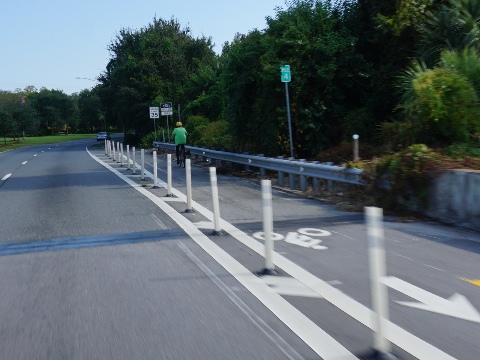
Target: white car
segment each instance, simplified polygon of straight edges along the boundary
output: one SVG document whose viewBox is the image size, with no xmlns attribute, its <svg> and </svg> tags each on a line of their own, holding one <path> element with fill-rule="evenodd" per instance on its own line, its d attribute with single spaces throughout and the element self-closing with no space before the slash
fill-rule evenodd
<svg viewBox="0 0 480 360">
<path fill-rule="evenodd" d="M 97 141 L 106 140 L 104 139 L 111 140 L 111 136 L 106 132 L 99 132 L 97 135 Z"/>
</svg>

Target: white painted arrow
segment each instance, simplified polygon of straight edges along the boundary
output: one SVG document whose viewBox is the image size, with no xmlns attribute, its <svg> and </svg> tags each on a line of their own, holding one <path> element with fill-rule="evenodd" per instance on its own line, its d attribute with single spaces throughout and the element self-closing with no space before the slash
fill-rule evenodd
<svg viewBox="0 0 480 360">
<path fill-rule="evenodd" d="M 413 285 L 398 278 L 390 276 L 382 278 L 382 283 L 391 288 L 403 293 L 408 296 L 420 301 L 420 303 L 414 302 L 397 301 L 399 304 L 445 315 L 480 323 L 480 314 L 473 306 L 466 297 L 457 293 L 453 294 L 450 298 L 445 299 Z"/>
</svg>

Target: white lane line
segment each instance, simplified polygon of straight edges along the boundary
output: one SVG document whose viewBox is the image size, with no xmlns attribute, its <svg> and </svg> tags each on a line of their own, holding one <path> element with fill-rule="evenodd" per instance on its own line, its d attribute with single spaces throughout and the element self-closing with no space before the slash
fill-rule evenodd
<svg viewBox="0 0 480 360">
<path fill-rule="evenodd" d="M 166 225 L 159 219 L 158 218 L 155 214 L 151 213 L 153 214 L 150 214 L 150 215 L 155 222 L 159 225 L 161 229 L 165 230 L 168 229 Z"/>
<path fill-rule="evenodd" d="M 302 359 L 302 356 L 294 349 L 270 326 L 236 295 L 233 290 L 229 288 L 197 257 L 181 242 L 179 242 L 179 246 L 192 261 L 197 265 L 224 294 L 228 296 L 233 303 L 269 338 L 274 342 L 281 351 L 290 359 Z"/>
<path fill-rule="evenodd" d="M 438 268 L 425 264 L 422 263 L 422 265 L 423 265 L 430 268 L 443 272 L 446 272 L 443 270 Z"/>
<path fill-rule="evenodd" d="M 409 260 L 413 261 L 413 259 L 399 254 L 395 253 L 392 254 L 406 259 Z"/>
<path fill-rule="evenodd" d="M 35 157 L 38 155 L 36 154 L 32 155 Z"/>
<path fill-rule="evenodd" d="M 10 173 L 8 174 L 7 174 L 0 180 L 4 181 L 8 179 L 12 174 Z"/>
<path fill-rule="evenodd" d="M 326 300 L 336 307 L 364 325 L 373 330 L 373 313 L 370 308 L 361 304 L 327 283 L 278 253 L 274 253 L 273 256 L 275 265 L 287 272 L 291 276 L 302 282 Z M 387 337 L 390 341 L 419 359 L 454 360 L 456 359 L 444 352 L 425 341 L 408 332 L 395 324 L 388 322 Z M 264 257 L 265 250 L 264 245 L 226 221 L 221 218 L 221 228 L 242 243 L 258 254 Z M 103 163 L 93 155 L 86 149 L 89 154 L 98 162 L 115 173 L 129 183 L 138 190 L 143 190 L 147 193 L 146 196 L 156 203 L 156 199 L 161 200 L 107 164 Z M 213 222 L 213 213 L 209 210 L 192 200 L 192 207 L 208 219 Z M 186 202 L 186 195 L 173 188 L 171 193 Z M 159 180 L 157 185 L 165 187 L 168 185 L 164 182 Z M 145 175 L 153 179 L 153 174 L 145 170 Z M 227 269 L 228 263 L 224 265 L 212 255 L 222 266 Z M 180 213 L 172 209 L 177 216 Z M 315 347 L 318 343 L 313 339 Z M 163 200 L 162 203 L 166 205 L 170 208 Z M 332 358 L 338 360 L 338 356 Z M 167 215 L 171 216 L 165 209 Z M 140 169 L 140 164 L 136 166 Z M 269 305 L 268 307 L 275 312 Z M 308 337 L 312 336 L 309 332 Z"/>
<path fill-rule="evenodd" d="M 218 246 L 180 213 L 174 209 L 160 198 L 145 189 L 129 178 L 110 166 L 104 163 L 93 155 L 86 149 L 92 158 L 114 173 L 135 189 L 148 198 L 169 216 L 200 246 L 244 286 L 249 291 L 258 299 L 324 360 L 358 360 L 355 356 L 307 317 L 273 290 L 264 282 Z M 159 186 L 162 186 L 162 182 L 158 181 Z"/>
<path fill-rule="evenodd" d="M 21 165 L 25 165 L 28 161 L 25 161 L 21 163 L 23 164 Z"/>
</svg>

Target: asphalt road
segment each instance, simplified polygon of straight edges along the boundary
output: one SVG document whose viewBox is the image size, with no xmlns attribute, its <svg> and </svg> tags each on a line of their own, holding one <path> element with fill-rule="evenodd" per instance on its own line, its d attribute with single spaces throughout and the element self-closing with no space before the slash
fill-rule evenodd
<svg viewBox="0 0 480 360">
<path fill-rule="evenodd" d="M 88 140 L 43 147 L 27 148 L 0 154 L 0 180 L 0 191 L 1 217 L 0 260 L 2 297 L 0 305 L 0 358 L 11 359 L 151 359 L 283 359 L 350 359 L 369 350 L 373 343 L 368 247 L 363 214 L 336 211 L 332 206 L 273 190 L 274 230 L 282 240 L 275 241 L 275 263 L 281 277 L 257 277 L 252 274 L 264 267 L 262 232 L 262 205 L 259 183 L 229 176 L 218 176 L 223 236 L 212 236 L 212 198 L 207 164 L 197 164 L 192 167 L 193 213 L 185 213 L 185 169 L 173 168 L 173 197 L 165 197 L 166 164 L 164 156 L 158 157 L 160 189 L 153 189 L 151 178 L 142 181 L 129 170 L 108 158 L 96 142 Z M 385 226 L 390 323 L 387 336 L 393 343 L 392 351 L 402 359 L 477 359 L 480 348 L 478 342 L 480 326 L 475 311 L 480 308 L 480 289 L 473 280 L 479 279 L 480 236 L 476 233 L 434 223 L 402 223 L 387 217 Z M 445 301 L 456 293 L 462 295 L 456 307 Z M 152 155 L 146 153 L 147 171 L 151 172 Z M 428 305 L 418 306 L 419 301 L 428 301 Z"/>
<path fill-rule="evenodd" d="M 198 258 L 195 254 L 202 251 L 177 225 L 151 202 L 91 158 L 84 149 L 92 142 L 79 141 L 50 147 L 38 147 L 1 154 L 0 171 L 12 175 L 0 184 L 1 214 L 0 279 L 1 296 L 0 303 L 0 359 L 269 359 L 315 358 L 315 353 L 248 292 L 235 292 L 231 289 L 238 285 L 234 278 L 208 257 Z"/>
</svg>

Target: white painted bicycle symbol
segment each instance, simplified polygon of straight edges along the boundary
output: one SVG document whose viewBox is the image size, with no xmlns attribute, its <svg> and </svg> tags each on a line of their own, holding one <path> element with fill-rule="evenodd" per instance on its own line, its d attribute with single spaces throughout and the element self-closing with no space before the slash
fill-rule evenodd
<svg viewBox="0 0 480 360">
<path fill-rule="evenodd" d="M 276 233 L 272 233 L 272 240 L 277 241 L 284 240 L 288 243 L 300 246 L 317 250 L 325 250 L 329 248 L 322 245 L 318 245 L 323 241 L 314 237 L 320 237 L 329 236 L 332 234 L 325 230 L 313 228 L 301 228 L 294 232 L 288 232 L 286 236 Z M 257 232 L 252 235 L 257 239 L 260 240 L 265 240 L 263 232 Z"/>
</svg>

